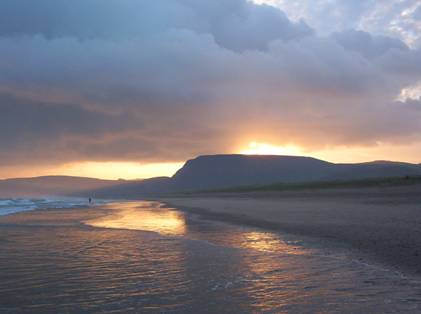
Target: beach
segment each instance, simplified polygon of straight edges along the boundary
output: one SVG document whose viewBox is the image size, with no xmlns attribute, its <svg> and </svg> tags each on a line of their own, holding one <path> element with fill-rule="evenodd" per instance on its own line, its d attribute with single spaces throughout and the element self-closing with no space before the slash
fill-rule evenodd
<svg viewBox="0 0 421 314">
<path fill-rule="evenodd" d="M 29 211 L 0 217 L 0 313 L 46 313 L 50 312 L 75 313 L 308 313 L 371 313 L 375 312 L 412 313 L 418 310 L 421 304 L 420 280 L 416 276 L 404 276 L 387 268 L 360 260 L 359 255 L 347 250 L 339 250 L 309 245 L 303 237 L 290 235 L 234 221 L 237 216 L 232 209 L 242 204 L 243 209 L 253 210 L 245 204 L 256 204 L 262 218 L 270 203 L 279 199 L 240 199 L 217 196 L 213 198 L 172 199 L 171 201 L 196 206 L 203 204 L 216 209 L 216 217 L 194 213 L 181 207 L 169 207 L 165 203 L 146 201 L 116 202 L 87 208 L 49 209 Z M 221 219 L 222 210 L 229 212 L 231 216 Z M 219 207 L 222 201 L 225 207 Z"/>
<path fill-rule="evenodd" d="M 315 189 L 275 192 L 219 193 L 211 193 L 184 195 L 161 199 L 169 204 L 218 219 L 299 235 L 308 236 L 321 240 L 326 244 L 344 247 L 357 251 L 372 258 L 378 262 L 405 272 L 419 274 L 421 270 L 421 185 L 406 186 L 357 188 L 341 189 L 337 188 L 327 189 Z"/>
</svg>

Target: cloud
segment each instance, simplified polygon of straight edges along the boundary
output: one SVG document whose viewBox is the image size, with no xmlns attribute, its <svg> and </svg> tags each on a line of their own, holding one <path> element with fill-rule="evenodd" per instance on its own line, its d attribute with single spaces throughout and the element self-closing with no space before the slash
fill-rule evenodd
<svg viewBox="0 0 421 314">
<path fill-rule="evenodd" d="M 363 30 L 376 35 L 390 36 L 399 39 L 412 46 L 417 46 L 420 39 L 421 24 L 419 19 L 420 3 L 418 0 L 385 0 L 381 1 L 369 0 L 340 0 L 336 1 L 314 0 L 253 0 L 259 3 L 266 3 L 284 10 L 293 20 L 298 20 L 303 19 L 311 25 L 321 34 L 328 35 L 334 32 L 338 32 L 349 29 Z"/>
<path fill-rule="evenodd" d="M 220 1 L 194 0 L 182 0 L 174 1 L 156 0 L 152 2 L 133 0 L 109 0 L 105 2 L 100 0 L 77 0 L 71 4 L 65 0 L 42 0 L 30 5 L 29 10 L 27 1 L 21 0 L 5 0 L 0 3 L 0 18 L 8 22 L 0 24 L 0 34 L 4 36 L 31 36 L 40 34 L 50 39 L 66 37 L 76 38 L 81 40 L 98 39 L 116 40 L 142 38 L 168 31 L 170 29 L 188 29 L 198 33 L 211 34 L 219 45 L 231 49 L 241 51 L 247 49 L 265 48 L 268 42 L 275 39 L 288 39 L 300 37 L 311 34 L 311 29 L 304 23 L 292 23 L 283 12 L 268 6 L 257 6 L 250 4 L 243 0 Z"/>
<path fill-rule="evenodd" d="M 42 0 L 35 2 L 8 0 L 0 3 L 0 72 L 0 160 L 3 164 L 21 162 L 43 163 L 94 160 L 178 161 L 198 154 L 230 151 L 239 141 L 258 137 L 278 144 L 293 143 L 313 149 L 338 145 L 376 145 L 379 141 L 397 143 L 420 141 L 421 117 L 419 101 L 395 102 L 401 90 L 420 81 L 421 52 L 396 39 L 353 30 L 340 31 L 328 36 L 320 36 L 304 22 L 293 22 L 278 8 L 257 5 L 243 0 L 186 0 L 149 2 L 130 0 L 76 0 L 71 3 L 63 0 Z"/>
<path fill-rule="evenodd" d="M 367 32 L 351 30 L 347 30 L 342 32 L 336 33 L 333 34 L 333 38 L 345 48 L 345 49 L 358 52 L 366 58 L 369 59 L 375 58 L 383 55 L 392 50 L 408 52 L 408 48 L 402 41 L 388 37 L 384 36 L 372 36 Z"/>
</svg>

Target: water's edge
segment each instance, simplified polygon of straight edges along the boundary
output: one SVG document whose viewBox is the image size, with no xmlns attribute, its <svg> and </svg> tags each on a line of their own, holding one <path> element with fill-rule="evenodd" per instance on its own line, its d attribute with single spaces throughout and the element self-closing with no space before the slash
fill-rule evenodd
<svg viewBox="0 0 421 314">
<path fill-rule="evenodd" d="M 295 238 L 299 237 L 304 246 L 320 249 L 328 255 L 332 252 L 337 252 L 354 256 L 355 260 L 359 263 L 391 272 L 402 278 L 411 278 L 421 282 L 421 275 L 401 265 L 393 265 L 387 261 L 381 258 L 372 252 L 366 250 L 364 251 L 357 248 L 344 241 L 338 239 L 321 237 L 306 234 L 297 230 L 285 230 L 282 225 L 276 222 L 272 222 L 265 220 L 238 214 L 218 212 L 203 208 L 191 207 L 177 204 L 157 199 L 149 199 L 153 201 L 163 204 L 163 207 L 175 209 L 191 214 L 195 214 L 207 219 L 228 223 L 241 226 L 246 226 L 274 232 L 285 238 Z"/>
</svg>

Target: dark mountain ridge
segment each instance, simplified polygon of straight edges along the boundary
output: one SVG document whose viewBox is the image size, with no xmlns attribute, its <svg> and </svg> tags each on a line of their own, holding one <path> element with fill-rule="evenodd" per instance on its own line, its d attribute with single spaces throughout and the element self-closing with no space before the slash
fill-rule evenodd
<svg viewBox="0 0 421 314">
<path fill-rule="evenodd" d="M 347 180 L 409 176 L 421 176 L 421 165 L 401 162 L 378 161 L 352 164 L 336 164 L 310 157 L 292 156 L 246 155 L 207 155 L 188 160 L 185 164 L 172 178 L 161 178 L 159 182 L 153 179 L 127 184 L 116 189 L 114 187 L 91 192 L 98 197 L 111 197 L 134 198 L 146 195 L 163 193 L 199 191 L 228 188 L 232 187 L 281 183 L 296 183 L 337 180 Z"/>
<path fill-rule="evenodd" d="M 0 196 L 13 192 L 16 195 L 68 195 L 89 196 L 107 198 L 137 198 L 147 195 L 165 193 L 211 190 L 242 186 L 275 184 L 280 183 L 297 183 L 336 180 L 350 180 L 389 177 L 414 176 L 421 176 L 421 165 L 401 162 L 379 161 L 350 164 L 336 164 L 310 157 L 292 156 L 245 155 L 207 155 L 188 160 L 182 168 L 172 177 L 163 177 L 132 181 L 121 180 L 117 181 L 75 177 L 66 177 L 60 176 L 23 179 L 10 179 L 0 181 Z"/>
<path fill-rule="evenodd" d="M 241 185 L 250 183 L 255 184 L 262 184 L 282 181 L 291 182 L 309 181 L 318 179 L 323 171 L 327 171 L 330 166 L 328 162 L 308 157 L 276 156 L 272 156 L 264 155 L 260 156 L 248 155 L 217 155 L 213 156 L 200 156 L 187 162 L 172 178 L 178 189 L 201 189 Z"/>
</svg>

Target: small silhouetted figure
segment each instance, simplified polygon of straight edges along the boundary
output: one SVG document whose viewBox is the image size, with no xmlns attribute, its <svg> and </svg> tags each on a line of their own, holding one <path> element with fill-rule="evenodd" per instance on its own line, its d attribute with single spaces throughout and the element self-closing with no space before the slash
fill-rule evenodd
<svg viewBox="0 0 421 314">
<path fill-rule="evenodd" d="M 92 202 L 92 198 L 90 196 L 89 198 L 89 204 L 93 203 Z"/>
</svg>

